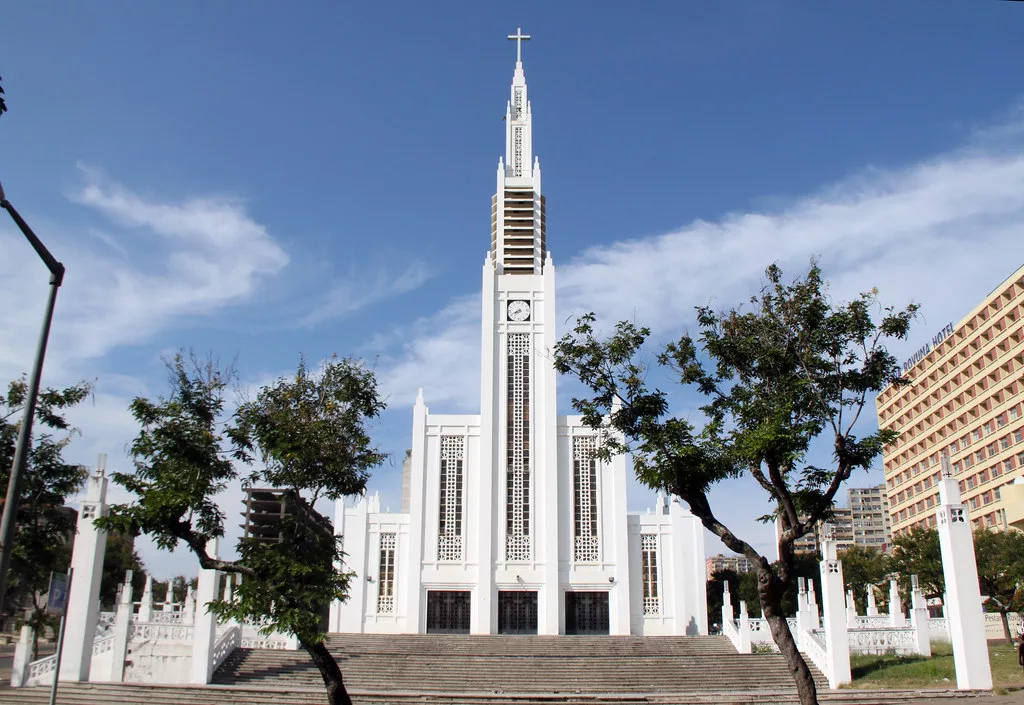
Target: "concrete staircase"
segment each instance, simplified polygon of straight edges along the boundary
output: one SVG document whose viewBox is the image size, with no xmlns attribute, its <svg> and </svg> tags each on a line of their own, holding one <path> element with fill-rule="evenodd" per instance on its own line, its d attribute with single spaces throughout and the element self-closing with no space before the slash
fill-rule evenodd
<svg viewBox="0 0 1024 705">
<path fill-rule="evenodd" d="M 522 637 L 415 635 L 331 635 L 328 644 L 339 661 L 348 688 L 357 704 L 434 705 L 574 705 L 673 705 L 797 703 L 795 688 L 780 654 L 738 655 L 725 637 Z M 210 688 L 108 684 L 61 684 L 58 702 L 62 705 L 125 705 L 132 702 L 150 705 L 309 705 L 326 702 L 321 679 L 305 652 L 238 649 L 223 663 Z M 824 680 L 816 674 L 822 701 L 853 703 L 896 703 L 920 697 L 952 697 L 956 691 L 928 692 L 828 691 Z M 0 703 L 47 703 L 49 688 L 13 689 L 0 689 Z"/>
</svg>

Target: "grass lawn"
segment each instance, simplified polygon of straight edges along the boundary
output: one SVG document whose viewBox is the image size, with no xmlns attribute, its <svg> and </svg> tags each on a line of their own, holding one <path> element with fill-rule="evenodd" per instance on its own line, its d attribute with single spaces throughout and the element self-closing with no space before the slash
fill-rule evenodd
<svg viewBox="0 0 1024 705">
<path fill-rule="evenodd" d="M 949 688 L 957 685 L 951 644 L 938 642 L 932 644 L 932 657 L 851 655 L 852 688 Z M 1024 686 L 1024 673 L 1018 663 L 1016 648 L 1003 643 L 999 644 L 989 643 L 989 651 L 994 687 Z"/>
</svg>

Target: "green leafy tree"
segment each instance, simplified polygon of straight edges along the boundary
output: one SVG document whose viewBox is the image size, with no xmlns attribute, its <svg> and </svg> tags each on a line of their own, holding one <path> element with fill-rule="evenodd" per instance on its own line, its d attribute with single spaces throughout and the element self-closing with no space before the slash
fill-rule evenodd
<svg viewBox="0 0 1024 705">
<path fill-rule="evenodd" d="M 888 589 L 877 589 L 887 581 L 891 569 L 888 556 L 875 548 L 855 545 L 840 552 L 838 557 L 842 562 L 845 586 L 847 590 L 853 590 L 858 613 L 865 614 L 867 604 L 867 590 L 875 590 L 876 604 L 883 608 L 888 602 Z"/>
<path fill-rule="evenodd" d="M 64 504 L 80 490 L 87 473 L 81 466 L 65 463 L 62 453 L 76 432 L 65 416 L 66 411 L 84 401 L 91 392 L 91 384 L 82 382 L 63 389 L 46 388 L 40 392 L 36 408 L 34 431 L 21 489 L 15 522 L 16 531 L 8 574 L 7 592 L 3 597 L 3 610 L 8 616 L 22 606 L 30 609 L 25 622 L 33 626 L 37 635 L 46 627 L 53 626 L 53 619 L 44 614 L 44 597 L 51 571 L 65 572 L 70 564 L 71 541 L 75 531 L 76 514 Z M 0 397 L 0 486 L 7 488 L 27 392 L 26 379 L 22 378 L 8 383 L 6 395 Z"/>
<path fill-rule="evenodd" d="M 7 111 L 6 103 L 4 97 L 4 91 L 1 84 L 0 87 L 0 115 Z M 2 77 L 0 77 L 0 80 L 2 80 Z"/>
<path fill-rule="evenodd" d="M 224 390 L 231 376 L 212 363 L 188 362 L 181 354 L 170 362 L 171 393 L 158 401 L 136 398 L 130 408 L 142 429 L 130 447 L 135 463 L 134 473 L 114 473 L 114 480 L 137 497 L 131 504 L 113 506 L 104 523 L 112 529 L 151 535 L 160 548 L 172 549 L 181 542 L 194 552 L 203 568 L 235 573 L 240 579 L 231 602 L 215 601 L 210 607 L 221 616 L 254 621 L 267 633 L 277 630 L 293 633 L 321 672 L 331 705 L 351 703 L 337 663 L 326 647 L 319 616 L 334 599 L 345 599 L 350 575 L 334 569 L 344 556 L 329 524 L 319 528 L 287 519 L 281 523 L 280 542 L 269 543 L 243 538 L 237 545 L 239 560 L 225 561 L 208 554 L 207 543 L 223 534 L 225 517 L 214 498 L 228 483 L 240 478 L 246 485 L 282 488 L 295 500 L 314 504 L 320 497 L 334 500 L 363 491 L 371 469 L 385 457 L 372 447 L 366 425 L 384 410 L 373 374 L 356 361 L 334 358 L 312 373 L 301 361 L 294 378 L 283 378 L 260 389 L 255 399 L 241 404 L 230 422 L 226 419 Z M 241 470 L 233 461 L 248 465 Z"/>
<path fill-rule="evenodd" d="M 787 625 L 783 600 L 795 581 L 793 542 L 830 515 L 839 488 L 857 469 L 867 469 L 896 434 L 890 430 L 858 436 L 854 430 L 872 395 L 890 384 L 901 384 L 900 365 L 882 344 L 886 338 L 904 339 L 917 307 L 879 309 L 874 290 L 847 304 L 832 303 L 818 266 L 813 263 L 807 276 L 787 285 L 777 265 L 766 269 L 767 284 L 747 307 L 719 313 L 707 307 L 698 308 L 698 341 L 687 334 L 667 345 L 655 360 L 682 385 L 702 394 L 703 427 L 693 425 L 689 409 L 673 416 L 667 393 L 649 385 L 653 376 L 643 358 L 650 330 L 622 321 L 607 339 L 598 335 L 593 314 L 580 317 L 574 330 L 555 346 L 555 369 L 577 377 L 594 395 L 572 401 L 589 427 L 610 429 L 600 453 L 605 457 L 630 450 L 638 478 L 652 488 L 668 491 L 687 503 L 694 515 L 731 550 L 751 559 L 757 574 L 759 602 L 775 641 L 793 673 L 801 703 L 817 703 L 815 683 Z M 779 520 L 778 562 L 774 565 L 748 541 L 735 534 L 716 514 L 709 499 L 710 488 L 723 479 L 749 475 L 767 493 L 767 519 Z M 820 438 L 834 453 L 828 468 L 807 463 L 813 441 Z"/>
<path fill-rule="evenodd" d="M 981 594 L 989 597 L 986 607 L 994 607 L 1000 614 L 1005 639 L 1008 644 L 1012 644 L 1012 637 L 1008 622 L 1008 612 L 1019 609 L 1024 599 L 1024 534 L 1015 530 L 995 531 L 980 529 L 974 532 L 974 542 Z"/>
<path fill-rule="evenodd" d="M 945 591 L 944 578 L 938 532 L 934 529 L 916 528 L 893 538 L 893 549 L 890 561 L 890 571 L 899 579 L 901 596 L 905 603 L 909 603 L 909 592 L 912 576 L 917 575 L 920 586 L 926 598 L 941 597 Z"/>
<path fill-rule="evenodd" d="M 100 601 L 103 606 L 114 609 L 118 587 L 124 582 L 126 571 L 133 571 L 132 581 L 133 589 L 133 594 L 137 600 L 144 587 L 146 574 L 141 559 L 134 549 L 134 538 L 113 531 L 107 534 L 103 571 L 101 576 Z"/>
</svg>

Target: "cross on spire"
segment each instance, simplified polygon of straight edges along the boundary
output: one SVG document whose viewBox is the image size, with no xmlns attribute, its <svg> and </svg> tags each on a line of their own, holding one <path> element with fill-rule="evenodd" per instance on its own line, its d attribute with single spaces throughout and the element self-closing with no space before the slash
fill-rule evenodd
<svg viewBox="0 0 1024 705">
<path fill-rule="evenodd" d="M 517 43 L 517 63 L 521 63 L 521 43 L 525 40 L 530 40 L 531 36 L 522 34 L 521 27 L 519 27 L 516 34 L 507 36 L 508 40 L 515 40 Z"/>
</svg>

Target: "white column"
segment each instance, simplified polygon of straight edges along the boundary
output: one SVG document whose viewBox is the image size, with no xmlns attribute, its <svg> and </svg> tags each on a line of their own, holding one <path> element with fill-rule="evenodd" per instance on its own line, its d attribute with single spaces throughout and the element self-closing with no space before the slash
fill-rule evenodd
<svg viewBox="0 0 1024 705">
<path fill-rule="evenodd" d="M 114 639 L 108 679 L 113 682 L 123 682 L 125 661 L 127 655 L 134 612 L 132 578 L 134 573 L 129 570 L 126 574 L 124 583 L 120 586 L 117 604 L 115 608 Z"/>
<path fill-rule="evenodd" d="M 833 528 L 826 524 L 823 534 L 822 548 L 823 558 L 821 563 L 822 601 L 826 646 L 829 668 L 827 674 L 830 688 L 834 689 L 852 680 L 851 674 L 846 611 L 844 603 L 844 583 L 841 563 L 837 557 Z"/>
<path fill-rule="evenodd" d="M 797 577 L 798 589 L 798 594 L 796 620 L 796 629 L 793 636 L 799 649 L 804 650 L 804 635 L 808 629 L 810 605 L 809 598 L 806 587 L 807 580 L 802 577 Z"/>
<path fill-rule="evenodd" d="M 209 611 L 208 604 L 216 600 L 219 571 L 212 569 L 200 569 L 197 590 L 197 602 L 193 634 L 192 657 L 190 683 L 198 685 L 209 684 L 212 674 L 212 656 L 215 644 L 217 621 L 215 615 Z M 214 538 L 207 544 L 207 551 L 211 558 L 218 558 L 218 539 Z"/>
<path fill-rule="evenodd" d="M 610 592 L 610 633 L 614 635 L 629 635 L 631 631 L 630 598 L 632 574 L 630 570 L 627 504 L 626 455 L 618 455 L 611 459 L 608 477 L 610 481 L 602 486 L 602 491 L 612 493 L 611 502 L 603 498 L 599 501 L 600 508 L 609 507 L 613 510 L 612 521 L 606 523 L 612 527 L 612 536 L 607 538 L 609 545 L 603 546 L 602 550 L 608 552 L 615 560 L 614 584 Z"/>
<path fill-rule="evenodd" d="M 808 579 L 808 605 L 809 619 L 808 628 L 812 630 L 820 629 L 821 625 L 821 615 L 819 609 L 819 604 L 817 598 L 816 588 L 813 579 Z"/>
<path fill-rule="evenodd" d="M 961 501 L 958 483 L 953 477 L 948 455 L 942 454 L 942 477 L 940 481 L 940 504 L 936 513 L 948 605 L 947 616 L 953 650 L 958 689 L 991 689 L 992 681 L 972 533 L 967 508 Z"/>
<path fill-rule="evenodd" d="M 140 601 L 140 605 L 138 615 L 138 621 L 144 623 L 152 621 L 153 595 L 152 580 L 152 576 L 147 574 L 143 592 Z"/>
<path fill-rule="evenodd" d="M 531 432 L 534 440 L 530 455 L 531 473 L 535 483 L 532 500 L 538 517 L 531 529 L 534 554 L 542 563 L 542 575 L 543 585 L 538 594 L 538 635 L 559 635 L 563 600 L 559 582 L 559 565 L 560 561 L 559 512 L 556 376 L 552 360 L 555 337 L 555 268 L 550 258 L 545 259 L 546 253 L 540 252 L 538 262 L 544 262 L 542 281 L 542 301 L 538 302 L 542 335 L 532 335 L 531 371 L 536 387 L 531 413 Z M 620 616 L 625 628 L 624 635 L 629 633 L 628 607 Z M 602 547 L 603 552 L 615 549 L 607 545 Z M 529 162 L 525 162 L 524 170 L 529 168 Z"/>
<path fill-rule="evenodd" d="M 188 584 L 185 599 L 182 610 L 182 620 L 183 624 L 192 624 L 194 620 L 195 606 L 195 598 L 191 584 Z"/>
<path fill-rule="evenodd" d="M 852 628 L 856 626 L 856 620 L 858 616 L 856 609 L 855 598 L 853 589 L 848 589 L 846 595 L 846 619 L 848 628 Z"/>
<path fill-rule="evenodd" d="M 99 593 L 105 552 L 107 532 L 95 527 L 94 520 L 107 514 L 106 495 L 108 480 L 101 472 L 89 476 L 86 487 L 86 494 L 80 508 L 71 562 L 73 573 L 68 600 L 63 651 L 59 681 L 88 681 L 99 610 Z"/>
<path fill-rule="evenodd" d="M 723 635 L 726 631 L 726 622 L 732 622 L 735 618 L 735 614 L 731 599 L 731 595 L 728 581 L 723 579 L 723 601 L 721 618 L 722 622 L 721 626 Z"/>
<path fill-rule="evenodd" d="M 418 633 L 425 631 L 420 619 L 424 619 L 422 607 L 425 597 L 421 588 L 422 564 L 424 548 L 424 524 L 427 513 L 424 504 L 427 461 L 426 431 L 428 411 L 420 388 L 413 410 L 413 427 L 409 498 L 409 531 L 407 555 L 402 555 L 400 543 L 395 556 L 396 565 L 395 588 L 397 610 L 400 583 L 404 583 L 406 601 L 405 612 L 407 632 Z"/>
<path fill-rule="evenodd" d="M 16 645 L 12 663 L 11 684 L 12 687 L 22 687 L 26 678 L 28 665 L 34 660 L 33 645 L 33 629 L 28 625 L 23 625 L 20 630 L 19 637 Z"/>
<path fill-rule="evenodd" d="M 874 586 L 869 584 L 866 588 L 866 595 L 867 599 L 866 614 L 868 616 L 878 616 L 879 614 L 874 592 Z"/>
<path fill-rule="evenodd" d="M 891 579 L 889 591 L 889 614 L 891 627 L 903 627 L 905 624 L 905 619 L 898 587 L 898 583 L 896 579 Z"/>
<path fill-rule="evenodd" d="M 926 601 L 919 585 L 917 575 L 912 575 L 912 599 L 911 623 L 915 631 L 915 641 L 918 655 L 931 657 L 929 626 L 929 614 Z"/>
<path fill-rule="evenodd" d="M 739 642 L 737 649 L 739 653 L 751 653 L 751 631 L 749 622 L 749 618 L 745 601 L 741 600 L 739 604 L 739 624 L 738 628 Z"/>
</svg>

